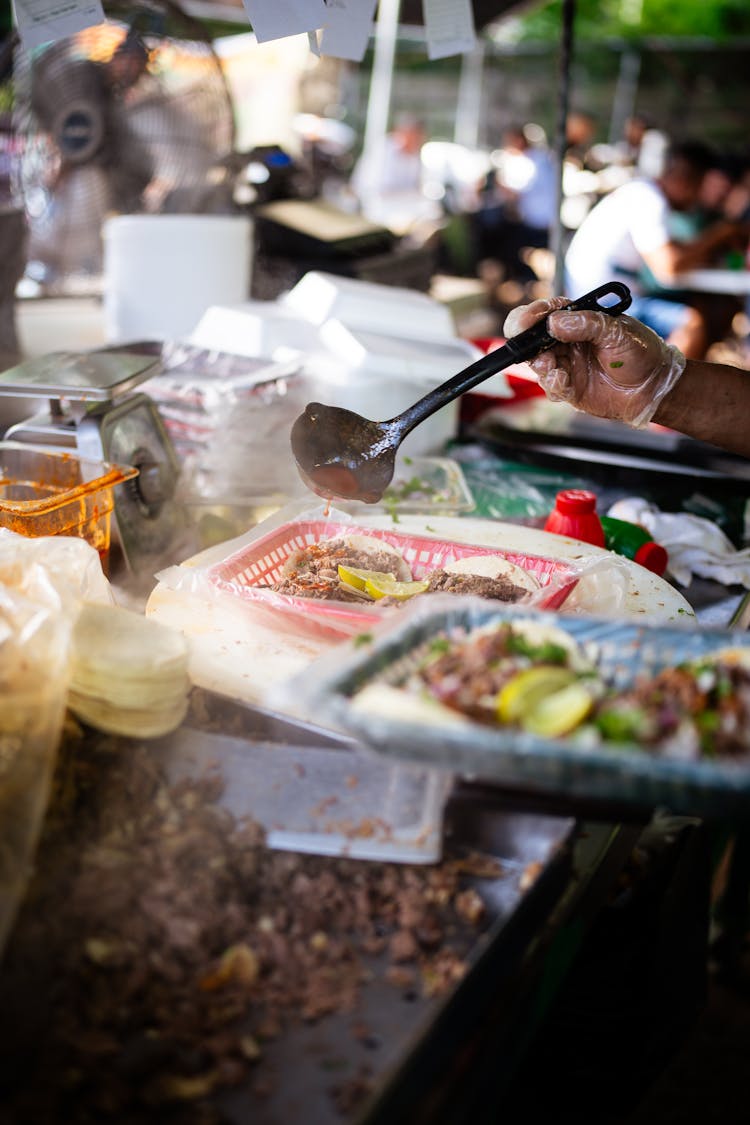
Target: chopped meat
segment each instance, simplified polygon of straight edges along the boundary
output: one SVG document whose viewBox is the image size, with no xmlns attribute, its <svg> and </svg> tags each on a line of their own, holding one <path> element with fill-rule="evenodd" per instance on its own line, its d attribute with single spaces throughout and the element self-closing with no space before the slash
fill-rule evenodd
<svg viewBox="0 0 750 1125">
<path fill-rule="evenodd" d="M 691 756 L 735 756 L 750 753 L 750 670 L 740 665 L 719 662 L 715 664 L 697 664 L 666 668 L 653 677 L 639 679 L 631 689 L 613 694 L 603 700 L 597 711 L 596 720 L 605 735 L 615 739 L 636 739 L 643 745 L 657 748 L 670 743 L 673 750 Z"/>
<path fill-rule="evenodd" d="M 423 996 L 450 989 L 460 977 L 466 953 L 486 920 L 460 907 L 467 876 L 450 858 L 431 868 L 275 852 L 266 847 L 261 829 L 249 820 L 237 820 L 218 803 L 223 786 L 218 770 L 171 784 L 147 746 L 103 738 L 90 745 L 77 733 L 63 743 L 34 879 L 7 949 L 0 974 L 2 1122 L 166 1122 L 214 1125 L 224 1118 L 210 1099 L 226 1087 L 243 1083 L 256 1099 L 271 1094 L 279 1077 L 266 1043 L 278 1041 L 296 1024 L 354 1012 L 373 976 Z M 366 1095 L 368 1083 L 364 1069 L 360 1081 L 329 1090 L 333 1103 L 350 1105 Z M 202 708 L 203 723 L 211 725 L 211 710 Z"/>
<path fill-rule="evenodd" d="M 429 584 L 427 592 L 444 592 L 462 594 L 470 594 L 481 597 L 511 603 L 520 601 L 529 597 L 529 590 L 512 582 L 507 576 L 500 576 L 495 578 L 467 573 L 452 573 L 439 569 L 428 574 Z"/>
<path fill-rule="evenodd" d="M 294 559 L 294 567 L 271 586 L 274 591 L 289 595 L 302 596 L 328 600 L 362 601 L 360 594 L 342 587 L 338 575 L 338 566 L 343 565 L 353 569 L 362 569 L 395 574 L 393 547 L 381 547 L 374 538 L 372 546 L 365 550 L 348 542 L 345 538 L 337 538 L 311 545 Z"/>
</svg>

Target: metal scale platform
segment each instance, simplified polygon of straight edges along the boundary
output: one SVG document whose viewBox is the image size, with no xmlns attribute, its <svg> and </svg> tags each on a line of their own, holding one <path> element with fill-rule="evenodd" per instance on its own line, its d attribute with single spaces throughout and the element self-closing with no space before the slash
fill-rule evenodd
<svg viewBox="0 0 750 1125">
<path fill-rule="evenodd" d="M 47 408 L 8 428 L 5 439 L 66 451 L 75 450 L 87 458 L 137 467 L 139 475 L 114 492 L 115 532 L 129 569 L 137 573 L 147 561 L 165 553 L 183 525 L 182 509 L 174 497 L 180 468 L 169 434 L 154 402 L 145 394 L 134 389 L 158 371 L 161 357 L 103 350 L 83 353 L 58 352 L 24 362 L 0 373 L 0 396 L 47 399 Z"/>
</svg>

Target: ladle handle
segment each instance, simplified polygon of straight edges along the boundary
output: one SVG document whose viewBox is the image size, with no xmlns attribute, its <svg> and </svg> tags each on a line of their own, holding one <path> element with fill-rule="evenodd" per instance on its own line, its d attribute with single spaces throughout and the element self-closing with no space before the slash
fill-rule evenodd
<svg viewBox="0 0 750 1125">
<path fill-rule="evenodd" d="M 546 317 L 508 341 L 502 347 L 490 352 L 430 392 L 388 423 L 402 438 L 418 424 L 463 393 L 495 374 L 516 363 L 527 361 L 560 341 L 548 332 Z M 613 280 L 562 306 L 563 309 L 600 311 L 616 317 L 631 305 L 632 297 L 628 286 Z M 615 297 L 614 303 L 604 304 L 607 297 Z"/>
</svg>

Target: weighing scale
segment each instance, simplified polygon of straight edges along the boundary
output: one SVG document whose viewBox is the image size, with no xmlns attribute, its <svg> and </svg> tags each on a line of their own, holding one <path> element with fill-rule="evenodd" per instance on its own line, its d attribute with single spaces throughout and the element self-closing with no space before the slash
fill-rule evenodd
<svg viewBox="0 0 750 1125">
<path fill-rule="evenodd" d="M 114 511 L 117 536 L 128 567 L 135 572 L 168 549 L 183 525 L 184 515 L 174 497 L 180 468 L 169 434 L 154 402 L 145 394 L 134 389 L 159 369 L 160 355 L 120 353 L 113 349 L 82 353 L 57 352 L 26 361 L 0 373 L 0 396 L 48 399 L 48 408 L 10 427 L 4 439 L 47 446 L 64 451 L 75 449 L 86 458 L 137 467 L 139 475 L 114 492 Z"/>
</svg>

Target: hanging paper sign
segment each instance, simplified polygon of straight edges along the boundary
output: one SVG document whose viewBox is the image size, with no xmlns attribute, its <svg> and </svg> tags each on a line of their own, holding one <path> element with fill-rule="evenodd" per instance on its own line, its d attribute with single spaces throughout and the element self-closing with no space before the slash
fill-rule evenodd
<svg viewBox="0 0 750 1125">
<path fill-rule="evenodd" d="M 323 27 L 326 19 L 327 6 L 324 0 L 243 0 L 243 5 L 246 11 L 256 38 L 259 43 L 295 35 L 309 33 Z"/>
<path fill-rule="evenodd" d="M 326 21 L 324 25 L 320 42 L 321 53 L 325 55 L 356 62 L 360 62 L 364 56 L 373 27 L 374 13 L 377 0 L 327 0 L 326 9 Z"/>
<path fill-rule="evenodd" d="M 468 53 L 476 47 L 476 37 L 473 14 L 470 0 L 423 0 L 423 14 L 429 59 L 436 59 L 452 55 Z"/>
<path fill-rule="evenodd" d="M 106 18 L 100 0 L 14 0 L 13 8 L 15 24 L 24 49 L 30 50 L 44 44 L 65 38 L 89 27 L 104 23 Z"/>
</svg>

